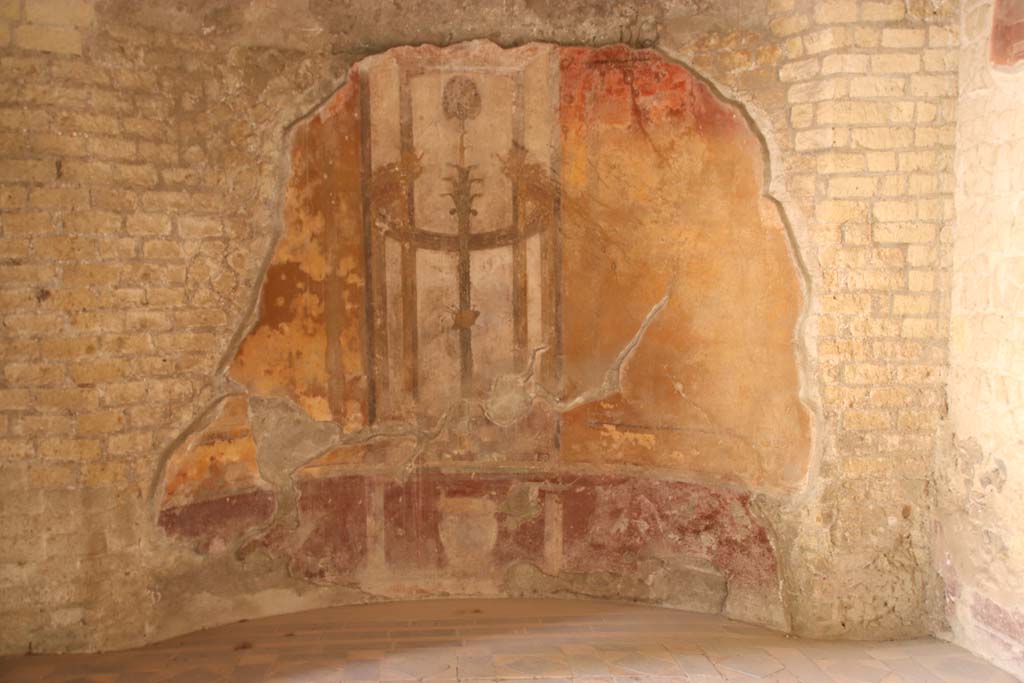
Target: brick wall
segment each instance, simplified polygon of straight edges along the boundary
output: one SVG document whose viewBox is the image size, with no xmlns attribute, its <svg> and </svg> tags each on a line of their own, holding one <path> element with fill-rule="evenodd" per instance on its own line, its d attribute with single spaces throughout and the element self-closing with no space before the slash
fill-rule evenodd
<svg viewBox="0 0 1024 683">
<path fill-rule="evenodd" d="M 702 36 L 679 49 L 682 56 L 749 106 L 769 141 L 776 177 L 771 189 L 786 209 L 812 279 L 812 307 L 806 327 L 808 374 L 821 402 L 819 475 L 803 498 L 782 515 L 790 526 L 790 604 L 796 628 L 807 633 L 872 637 L 922 632 L 934 614 L 936 583 L 929 565 L 931 510 L 929 487 L 933 455 L 944 416 L 948 326 L 949 237 L 953 218 L 953 148 L 955 136 L 958 41 L 954 4 L 837 1 L 809 3 L 778 0 L 768 4 L 767 35 Z M 750 66 L 766 49 L 764 40 L 778 53 L 777 61 L 758 69 Z M 722 74 L 721 62 L 748 65 Z"/>
<path fill-rule="evenodd" d="M 146 491 L 161 451 L 223 386 L 215 369 L 245 316 L 277 227 L 276 196 L 284 127 L 324 98 L 353 59 L 391 44 L 490 37 L 507 44 L 536 39 L 609 43 L 654 17 L 659 48 L 683 60 L 749 109 L 770 150 L 772 195 L 782 202 L 810 282 L 810 311 L 797 336 L 808 401 L 820 405 L 814 473 L 802 495 L 763 504 L 777 530 L 793 627 L 804 634 L 889 636 L 924 633 L 932 616 L 929 475 L 943 414 L 957 73 L 957 30 L 952 2 L 722 2 L 698 9 L 639 2 L 626 16 L 586 3 L 479 9 L 439 20 L 431 3 L 411 4 L 394 16 L 370 3 L 347 14 L 228 10 L 193 16 L 162 4 L 0 0 L 0 317 L 2 324 L 0 402 L 0 539 L 7 551 L 0 563 L 1 621 L 0 650 L 108 647 L 251 613 L 235 601 L 243 583 L 174 581 L 175 572 L 205 565 L 153 532 Z M 293 608 L 277 591 L 264 610 Z M 218 609 L 190 612 L 184 604 L 203 600 Z M 177 609 L 194 616 L 161 627 Z"/>
</svg>

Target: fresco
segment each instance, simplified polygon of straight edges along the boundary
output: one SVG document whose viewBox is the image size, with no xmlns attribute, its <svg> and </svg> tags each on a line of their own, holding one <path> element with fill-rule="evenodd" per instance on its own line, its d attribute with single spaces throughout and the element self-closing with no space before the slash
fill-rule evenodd
<svg viewBox="0 0 1024 683">
<path fill-rule="evenodd" d="M 353 580 L 379 594 L 432 592 L 453 579 L 482 591 L 513 591 L 530 571 L 529 584 L 603 594 L 599 577 L 661 574 L 706 587 L 689 598 L 709 610 L 737 600 L 764 622 L 777 618 L 778 575 L 768 532 L 751 511 L 749 490 L 779 497 L 803 485 L 810 455 L 810 414 L 801 401 L 795 335 L 803 304 L 801 279 L 779 209 L 764 194 L 763 146 L 741 113 L 690 72 L 655 52 L 618 46 L 596 49 L 534 44 L 507 50 L 478 41 L 448 48 L 397 48 L 358 63 L 333 98 L 292 130 L 283 233 L 264 276 L 255 320 L 226 372 L 238 391 L 215 405 L 171 453 L 157 489 L 160 525 L 202 552 L 232 548 L 241 560 L 256 549 L 286 558 L 293 573 L 310 580 Z"/>
</svg>

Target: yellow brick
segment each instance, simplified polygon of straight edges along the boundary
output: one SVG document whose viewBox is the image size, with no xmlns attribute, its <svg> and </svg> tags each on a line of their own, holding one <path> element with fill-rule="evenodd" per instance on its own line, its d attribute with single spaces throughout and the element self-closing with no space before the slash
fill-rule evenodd
<svg viewBox="0 0 1024 683">
<path fill-rule="evenodd" d="M 852 457 L 844 458 L 841 462 L 841 470 L 844 479 L 873 478 L 877 477 L 890 478 L 893 467 L 892 457 L 878 456 L 874 457 L 865 456 L 863 457 Z"/>
<path fill-rule="evenodd" d="M 888 387 L 879 387 L 870 389 L 867 402 L 875 406 L 882 407 L 894 406 L 900 407 L 914 401 L 916 394 L 921 390 L 904 387 L 886 386 Z"/>
<path fill-rule="evenodd" d="M 170 233 L 172 229 L 172 224 L 169 216 L 161 214 L 154 214 L 139 213 L 128 216 L 126 223 L 126 228 L 128 233 L 134 235 L 165 235 Z"/>
<path fill-rule="evenodd" d="M 165 330 L 170 329 L 173 325 L 172 318 L 170 314 L 161 311 L 139 310 L 129 311 L 126 315 L 126 326 L 128 330 L 137 331 L 144 331 Z"/>
<path fill-rule="evenodd" d="M 215 309 L 195 309 L 175 312 L 174 319 L 176 324 L 185 327 L 212 327 L 226 324 L 228 319 L 224 311 Z"/>
<path fill-rule="evenodd" d="M 833 78 L 820 81 L 796 84 L 790 87 L 788 93 L 788 102 L 795 103 L 818 102 L 844 97 L 848 91 L 848 82 L 842 78 Z"/>
<path fill-rule="evenodd" d="M 840 73 L 866 73 L 869 65 L 869 56 L 861 54 L 831 54 L 824 57 L 822 61 L 822 74 L 829 75 Z"/>
<path fill-rule="evenodd" d="M 897 77 L 864 76 L 862 77 L 855 77 L 850 81 L 849 92 L 851 97 L 858 98 L 897 97 L 904 95 L 907 85 L 906 79 Z"/>
<path fill-rule="evenodd" d="M 908 288 L 912 291 L 934 291 L 936 288 L 936 276 L 933 271 L 911 270 L 908 274 Z"/>
<path fill-rule="evenodd" d="M 74 422 L 70 417 L 61 415 L 23 415 L 17 420 L 12 431 L 19 435 L 47 434 L 51 436 L 55 435 L 70 434 L 74 426 Z"/>
<path fill-rule="evenodd" d="M 16 20 L 21 18 L 21 0 L 0 0 L 0 20 Z"/>
<path fill-rule="evenodd" d="M 827 124 L 853 125 L 862 124 L 910 123 L 913 119 L 914 107 L 913 103 L 907 102 L 873 102 L 840 100 L 823 102 L 817 105 L 817 122 L 822 125 Z"/>
<path fill-rule="evenodd" d="M 85 0 L 25 0 L 25 10 L 28 21 L 39 24 L 68 25 L 82 27 L 92 24 L 95 18 L 95 10 L 92 2 Z"/>
<path fill-rule="evenodd" d="M 891 428 L 893 420 L 890 412 L 882 410 L 846 410 L 843 414 L 843 424 L 846 429 L 851 430 L 879 430 Z"/>
<path fill-rule="evenodd" d="M 818 173 L 824 174 L 841 173 L 853 173 L 865 170 L 866 166 L 865 156 L 863 154 L 834 152 L 818 155 L 816 159 L 816 166 Z"/>
<path fill-rule="evenodd" d="M 18 439 L 0 439 L 0 462 L 9 463 L 18 460 L 25 460 L 34 459 L 36 452 L 35 445 L 32 440 Z"/>
<path fill-rule="evenodd" d="M 104 361 L 99 360 L 86 363 L 76 363 L 71 365 L 69 370 L 73 380 L 80 385 L 120 381 L 134 373 L 133 361 L 127 360 L 108 360 Z"/>
<path fill-rule="evenodd" d="M 879 195 L 885 197 L 903 196 L 907 194 L 907 181 L 906 176 L 896 175 L 882 177 L 879 188 Z"/>
<path fill-rule="evenodd" d="M 905 285 L 905 278 L 902 271 L 871 269 L 854 269 L 839 273 L 842 285 L 845 289 L 853 291 L 863 290 L 888 291 L 902 289 Z"/>
<path fill-rule="evenodd" d="M 910 93 L 915 96 L 922 97 L 949 97 L 957 94 L 957 77 L 954 75 L 941 76 L 937 75 L 922 75 L 919 74 L 911 76 L 910 87 Z"/>
<path fill-rule="evenodd" d="M 840 293 L 824 295 L 821 302 L 823 311 L 829 313 L 852 314 L 861 313 L 871 307 L 871 295 L 862 293 Z"/>
<path fill-rule="evenodd" d="M 101 455 L 100 442 L 88 439 L 46 438 L 39 441 L 39 456 L 44 459 L 51 460 L 67 460 L 71 461 L 88 460 L 95 460 Z"/>
<path fill-rule="evenodd" d="M 888 172 L 897 170 L 897 155 L 892 152 L 876 151 L 874 152 L 868 152 L 865 154 L 868 170 L 872 172 Z"/>
<path fill-rule="evenodd" d="M 103 135 L 121 135 L 121 121 L 116 117 L 90 112 L 65 112 L 58 117 L 57 124 L 61 132 L 70 133 L 97 133 Z"/>
<path fill-rule="evenodd" d="M 786 40 L 783 44 L 783 51 L 786 57 L 790 59 L 797 59 L 803 56 L 805 52 L 802 39 L 797 35 Z"/>
<path fill-rule="evenodd" d="M 918 102 L 916 106 L 916 120 L 920 123 L 929 123 L 935 121 L 938 114 L 938 107 L 931 103 L 927 102 Z"/>
<path fill-rule="evenodd" d="M 790 119 L 791 123 L 794 128 L 807 128 L 814 124 L 814 106 L 811 102 L 804 104 L 796 104 L 792 106 L 790 113 Z"/>
<path fill-rule="evenodd" d="M 19 213 L 9 212 L 0 215 L 0 225 L 2 225 L 4 234 L 9 237 L 20 236 L 30 236 L 48 234 L 54 232 L 55 227 L 47 212 L 33 212 Z"/>
<path fill-rule="evenodd" d="M 179 259 L 183 257 L 183 253 L 181 247 L 177 242 L 169 240 L 148 240 L 143 245 L 143 257 L 151 259 Z"/>
<path fill-rule="evenodd" d="M 55 338 L 43 339 L 41 343 L 41 350 L 45 357 L 50 358 L 70 359 L 72 358 L 79 359 L 96 353 L 98 346 L 98 339 L 94 337 L 59 337 Z"/>
<path fill-rule="evenodd" d="M 856 26 L 853 32 L 853 42 L 856 47 L 861 48 L 874 48 L 879 46 L 881 42 L 881 31 L 876 28 L 864 26 Z"/>
<path fill-rule="evenodd" d="M 217 218 L 182 216 L 177 218 L 177 231 L 179 235 L 188 239 L 196 239 L 206 237 L 214 237 L 223 234 L 223 226 L 221 220 Z"/>
<path fill-rule="evenodd" d="M 913 128 L 885 127 L 873 127 L 871 128 L 855 128 L 852 132 L 852 140 L 853 146 L 867 149 L 880 150 L 912 146 L 914 133 Z"/>
<path fill-rule="evenodd" d="M 938 26 L 931 26 L 928 30 L 928 45 L 932 47 L 957 47 L 959 43 L 958 36 L 956 29 L 950 27 Z"/>
<path fill-rule="evenodd" d="M 939 199 L 919 199 L 917 202 L 917 208 L 918 218 L 925 220 L 933 220 L 938 221 L 952 216 L 952 203 Z"/>
<path fill-rule="evenodd" d="M 123 185 L 146 186 L 150 186 L 155 185 L 158 181 L 158 175 L 155 167 L 147 164 L 114 164 L 112 167 L 112 176 L 115 183 Z"/>
<path fill-rule="evenodd" d="M 91 136 L 88 140 L 88 147 L 89 153 L 100 158 L 119 160 L 134 160 L 137 155 L 137 145 L 135 141 L 108 136 Z"/>
<path fill-rule="evenodd" d="M 861 19 L 865 21 L 874 22 L 890 22 L 902 20 L 906 13 L 906 8 L 903 0 L 891 0 L 887 2 L 863 2 L 861 10 Z"/>
<path fill-rule="evenodd" d="M 931 295 L 898 294 L 893 296 L 893 304 L 892 309 L 894 314 L 898 315 L 915 316 L 926 316 L 931 313 L 933 302 Z"/>
<path fill-rule="evenodd" d="M 808 17 L 802 14 L 794 14 L 777 18 L 771 21 L 769 25 L 770 29 L 775 35 L 783 37 L 798 33 L 806 29 L 810 24 Z"/>
<path fill-rule="evenodd" d="M 827 127 L 800 131 L 795 134 L 794 143 L 796 149 L 802 151 L 845 147 L 849 141 L 849 130 L 845 128 Z"/>
<path fill-rule="evenodd" d="M 95 389 L 89 388 L 64 388 L 62 389 L 42 389 L 33 392 L 33 400 L 41 409 L 77 410 L 90 410 L 98 407 L 98 395 Z"/>
<path fill-rule="evenodd" d="M 64 380 L 64 366 L 48 363 L 10 363 L 4 367 L 4 376 L 9 384 L 13 386 L 46 386 L 58 384 Z"/>
<path fill-rule="evenodd" d="M 933 242 L 937 234 L 937 229 L 934 224 L 913 222 L 894 222 L 890 223 L 875 223 L 874 228 L 874 239 L 876 243 L 900 243 L 915 244 Z M 901 204 L 899 202 L 891 202 Z"/>
<path fill-rule="evenodd" d="M 858 350 L 864 344 L 846 339 L 821 339 L 818 345 L 819 356 L 825 358 L 836 358 L 848 360 L 859 356 Z M 856 390 L 845 387 L 830 386 L 825 388 L 825 399 L 831 403 L 840 403 L 861 398 L 855 395 Z"/>
<path fill-rule="evenodd" d="M 779 79 L 784 82 L 808 80 L 818 74 L 819 70 L 819 64 L 817 58 L 811 58 L 787 63 L 779 69 Z"/>
<path fill-rule="evenodd" d="M 146 398 L 147 389 L 145 382 L 127 382 L 121 383 L 108 384 L 104 388 L 104 404 L 110 406 L 127 405 L 140 402 Z"/>
<path fill-rule="evenodd" d="M 794 174 L 787 177 L 787 185 L 792 196 L 811 197 L 816 193 L 815 181 L 816 179 L 814 174 Z"/>
<path fill-rule="evenodd" d="M 97 244 L 95 239 L 78 236 L 55 236 L 38 238 L 34 241 L 34 251 L 37 257 L 53 260 L 88 260 L 97 257 Z"/>
<path fill-rule="evenodd" d="M 819 2 L 815 4 L 814 15 L 815 22 L 822 24 L 841 23 L 849 23 L 857 20 L 858 12 L 857 2 L 854 0 L 827 0 L 824 2 Z"/>
<path fill-rule="evenodd" d="M 120 280 L 121 270 L 120 266 L 109 264 L 92 264 L 72 263 L 64 267 L 64 283 L 72 285 L 114 285 Z"/>
<path fill-rule="evenodd" d="M 904 365 L 896 367 L 896 381 L 902 384 L 934 384 L 941 383 L 944 378 L 944 371 L 939 367 L 923 365 Z"/>
<path fill-rule="evenodd" d="M 877 179 L 873 177 L 867 177 L 849 176 L 847 177 L 834 177 L 829 180 L 828 190 L 829 196 L 838 198 L 857 197 L 870 197 L 875 194 L 877 185 Z"/>
<path fill-rule="evenodd" d="M 49 161 L 29 160 L 17 160 L 7 159 L 0 161 L 0 182 L 44 182 L 54 180 L 56 172 L 55 164 Z"/>
<path fill-rule="evenodd" d="M 893 380 L 893 369 L 888 366 L 869 364 L 850 364 L 843 369 L 843 381 L 849 384 L 887 384 Z"/>
<path fill-rule="evenodd" d="M 911 221 L 917 219 L 917 206 L 915 202 L 911 201 L 876 201 L 873 207 L 873 215 L 878 222 L 888 222 Z"/>
<path fill-rule="evenodd" d="M 908 338 L 941 338 L 945 336 L 945 329 L 940 326 L 938 321 L 933 319 L 912 319 L 903 319 L 901 336 Z"/>
<path fill-rule="evenodd" d="M 125 417 L 122 411 L 114 410 L 116 411 L 109 411 L 85 414 L 79 415 L 77 419 L 78 425 L 78 433 L 85 435 L 92 435 L 116 432 L 122 430 L 125 424 Z"/>
<path fill-rule="evenodd" d="M 30 197 L 30 205 L 36 208 L 73 209 L 89 206 L 89 194 L 87 190 L 76 188 L 37 187 L 32 190 Z"/>
<path fill-rule="evenodd" d="M 924 29 L 886 28 L 882 30 L 882 38 L 881 43 L 883 47 L 892 48 L 920 48 L 924 47 L 926 40 L 926 33 Z"/>
<path fill-rule="evenodd" d="M 86 463 L 82 469 L 81 477 L 83 486 L 96 489 L 125 486 L 129 480 L 129 468 L 122 462 L 99 462 L 95 463 Z"/>
<path fill-rule="evenodd" d="M 141 455 L 152 448 L 153 434 L 149 431 L 115 435 L 108 440 L 108 450 L 111 455 Z"/>
<path fill-rule="evenodd" d="M 54 489 L 65 489 L 76 485 L 80 475 L 78 463 L 33 463 L 30 468 L 28 473 L 30 484 L 43 490 Z"/>
<path fill-rule="evenodd" d="M 844 48 L 851 44 L 850 34 L 845 27 L 831 27 L 804 36 L 804 46 L 808 54 L 817 54 L 828 51 Z"/>
<path fill-rule="evenodd" d="M 78 331 L 92 333 L 105 332 L 109 333 L 123 331 L 125 314 L 119 311 L 82 311 L 73 316 L 70 325 L 73 330 Z"/>
<path fill-rule="evenodd" d="M 815 210 L 816 220 L 823 223 L 842 223 L 847 221 L 860 222 L 866 221 L 868 213 L 868 203 L 859 201 L 819 201 Z"/>
<path fill-rule="evenodd" d="M 63 27 L 26 24 L 15 29 L 14 38 L 15 45 L 21 49 L 68 54 L 82 54 L 82 42 L 80 33 L 75 29 Z"/>
<path fill-rule="evenodd" d="M 955 126 L 928 127 L 920 126 L 915 129 L 915 146 L 920 147 L 944 146 L 951 147 L 955 144 L 956 130 Z"/>
<path fill-rule="evenodd" d="M 10 210 L 11 209 L 18 209 L 26 205 L 27 201 L 28 193 L 27 189 L 23 187 L 14 185 L 0 186 L 0 209 Z"/>
<path fill-rule="evenodd" d="M 950 169 L 951 159 L 950 155 L 932 151 L 917 151 L 915 152 L 903 152 L 899 154 L 899 169 L 904 172 L 923 171 L 929 171 L 938 172 Z"/>
<path fill-rule="evenodd" d="M 865 245 L 871 243 L 871 226 L 867 224 L 851 223 L 847 222 L 842 225 L 842 229 L 843 243 L 847 245 Z"/>
<path fill-rule="evenodd" d="M 934 410 L 903 410 L 899 412 L 898 421 L 898 429 L 908 431 L 932 431 L 937 428 L 940 418 L 938 411 Z"/>
<path fill-rule="evenodd" d="M 924 69 L 930 72 L 952 72 L 957 70 L 958 62 L 958 54 L 955 50 L 937 49 L 924 51 L 923 59 Z"/>
<path fill-rule="evenodd" d="M 114 354 L 131 354 L 148 352 L 152 350 L 152 343 L 148 335 L 142 334 L 121 334 L 119 335 L 106 335 L 101 338 L 100 343 L 100 347 L 104 352 Z"/>
<path fill-rule="evenodd" d="M 914 73 L 921 70 L 921 58 L 919 54 L 899 53 L 889 53 L 885 54 L 877 54 L 871 56 L 871 72 L 884 74 L 897 73 Z"/>
</svg>

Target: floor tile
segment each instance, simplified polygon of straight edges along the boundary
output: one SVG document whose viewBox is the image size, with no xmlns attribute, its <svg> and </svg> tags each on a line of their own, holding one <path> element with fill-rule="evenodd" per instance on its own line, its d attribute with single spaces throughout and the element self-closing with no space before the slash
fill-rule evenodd
<svg viewBox="0 0 1024 683">
<path fill-rule="evenodd" d="M 1013 683 L 1014 677 L 952 645 L 932 639 L 879 643 L 804 640 L 709 615 L 606 602 L 522 599 L 518 600 L 444 600 L 325 609 L 245 622 L 186 635 L 140 649 L 118 653 L 0 658 L 0 683 L 405 683 L 418 680 L 436 683 L 513 683 L 526 680 L 558 683 Z"/>
</svg>

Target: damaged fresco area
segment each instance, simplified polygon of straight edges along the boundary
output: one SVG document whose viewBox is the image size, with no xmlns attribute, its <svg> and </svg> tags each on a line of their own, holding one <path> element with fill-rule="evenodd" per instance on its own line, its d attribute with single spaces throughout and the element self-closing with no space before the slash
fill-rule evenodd
<svg viewBox="0 0 1024 683">
<path fill-rule="evenodd" d="M 993 16 L 990 49 L 992 63 L 998 66 L 1011 67 L 1024 60 L 1024 0 L 996 0 L 993 5 Z"/>
<path fill-rule="evenodd" d="M 292 131 L 282 234 L 264 277 L 253 324 L 225 370 L 232 391 L 209 409 L 170 451 L 153 493 L 162 530 L 201 553 L 231 553 L 243 564 L 255 554 L 279 559 L 294 578 L 316 583 L 357 586 L 370 596 L 407 597 L 447 594 L 571 594 L 653 601 L 784 627 L 779 568 L 769 529 L 751 494 L 782 498 L 805 483 L 810 455 L 810 413 L 801 401 L 795 335 L 803 304 L 801 278 L 779 209 L 764 193 L 764 147 L 741 113 L 690 72 L 652 51 L 616 46 L 598 49 L 533 44 L 509 50 L 478 41 L 447 48 L 398 48 L 358 63 L 335 95 Z"/>
</svg>

